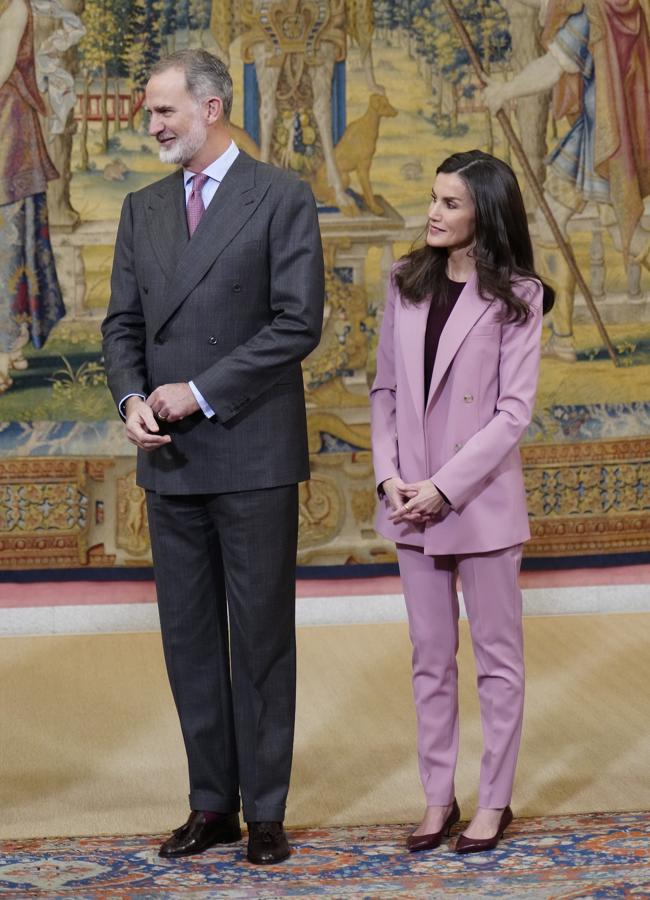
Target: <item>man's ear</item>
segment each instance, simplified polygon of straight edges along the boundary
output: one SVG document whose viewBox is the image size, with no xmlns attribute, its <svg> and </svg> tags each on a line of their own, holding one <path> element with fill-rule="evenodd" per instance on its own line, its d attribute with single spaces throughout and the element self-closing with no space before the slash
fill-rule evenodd
<svg viewBox="0 0 650 900">
<path fill-rule="evenodd" d="M 223 105 L 221 98 L 217 97 L 211 97 L 206 101 L 207 115 L 207 124 L 212 124 L 222 117 Z"/>
</svg>

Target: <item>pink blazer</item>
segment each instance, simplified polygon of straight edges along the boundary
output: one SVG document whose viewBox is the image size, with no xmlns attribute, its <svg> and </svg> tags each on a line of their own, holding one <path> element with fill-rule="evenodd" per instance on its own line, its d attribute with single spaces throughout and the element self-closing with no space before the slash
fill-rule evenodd
<svg viewBox="0 0 650 900">
<path fill-rule="evenodd" d="M 394 541 L 422 547 L 429 555 L 488 552 L 521 543 L 530 537 L 523 476 L 518 443 L 532 416 L 539 371 L 542 316 L 542 287 L 538 281 L 521 281 L 515 287 L 517 294 L 528 302 L 532 311 L 524 325 L 499 320 L 502 303 L 482 300 L 478 294 L 475 276 L 466 284 L 441 334 L 426 407 L 424 403 L 424 337 L 430 301 L 404 306 L 391 275 L 377 355 L 377 373 L 371 392 L 373 458 L 377 485 L 396 474 L 409 483 L 430 478 L 450 502 L 433 522 L 424 526 L 391 523 L 388 498 L 381 496 L 375 526 L 378 533 Z"/>
</svg>

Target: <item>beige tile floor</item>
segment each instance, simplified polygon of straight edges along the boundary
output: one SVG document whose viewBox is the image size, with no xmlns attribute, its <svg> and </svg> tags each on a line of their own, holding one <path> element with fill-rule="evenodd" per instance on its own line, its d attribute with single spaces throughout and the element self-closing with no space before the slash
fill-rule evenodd
<svg viewBox="0 0 650 900">
<path fill-rule="evenodd" d="M 185 819 L 187 786 L 182 745 L 156 634 L 0 638 L 0 837 L 165 831 Z M 650 809 L 650 729 L 647 722 L 650 696 L 650 613 L 526 618 L 525 623 L 528 682 L 524 737 L 513 806 L 519 815 L 601 810 Z M 404 623 L 307 627 L 299 629 L 299 691 L 294 774 L 287 819 L 291 825 L 411 822 L 418 818 L 422 805 L 415 755 L 415 723 L 410 690 L 410 648 Z M 481 741 L 469 636 L 462 622 L 461 669 L 461 752 L 457 776 L 457 797 L 466 816 L 474 805 Z"/>
</svg>

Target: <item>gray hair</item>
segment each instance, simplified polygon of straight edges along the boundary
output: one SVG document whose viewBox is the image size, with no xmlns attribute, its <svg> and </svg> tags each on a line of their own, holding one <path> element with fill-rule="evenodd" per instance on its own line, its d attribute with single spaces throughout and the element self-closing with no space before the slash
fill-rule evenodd
<svg viewBox="0 0 650 900">
<path fill-rule="evenodd" d="M 150 77 L 157 75 L 171 68 L 177 68 L 184 71 L 187 89 L 191 96 L 199 103 L 212 96 L 217 96 L 222 99 L 224 116 L 227 121 L 231 112 L 233 97 L 233 85 L 231 77 L 225 64 L 217 57 L 202 49 L 183 49 L 158 60 L 152 67 L 150 71 Z"/>
</svg>

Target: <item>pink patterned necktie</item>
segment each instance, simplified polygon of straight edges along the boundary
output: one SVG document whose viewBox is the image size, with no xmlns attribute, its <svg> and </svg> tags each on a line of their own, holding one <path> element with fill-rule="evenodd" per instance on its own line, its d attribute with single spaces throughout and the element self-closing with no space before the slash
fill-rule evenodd
<svg viewBox="0 0 650 900">
<path fill-rule="evenodd" d="M 198 225 L 205 211 L 205 208 L 202 197 L 202 188 L 208 180 L 209 176 L 203 173 L 198 173 L 193 176 L 192 183 L 192 187 L 186 207 L 187 220 L 190 237 L 192 236 Z"/>
</svg>

